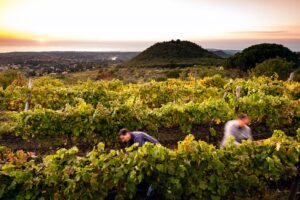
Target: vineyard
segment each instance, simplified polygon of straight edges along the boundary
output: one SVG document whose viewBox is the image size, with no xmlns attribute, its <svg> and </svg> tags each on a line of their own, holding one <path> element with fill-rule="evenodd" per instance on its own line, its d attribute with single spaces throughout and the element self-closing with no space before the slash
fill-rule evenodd
<svg viewBox="0 0 300 200">
<path fill-rule="evenodd" d="M 33 81 L 33 87 L 29 90 L 25 82 L 23 86 L 13 85 L 4 90 L 0 90 L 0 105 L 3 112 L 1 117 L 3 121 L 1 130 L 2 134 L 9 132 L 26 140 L 33 138 L 54 137 L 62 137 L 67 136 L 76 142 L 78 138 L 91 141 L 96 140 L 108 142 L 113 142 L 117 131 L 123 127 L 133 130 L 142 130 L 163 139 L 163 134 L 159 131 L 164 128 L 174 128 L 186 133 L 192 133 L 195 126 L 208 126 L 211 138 L 219 136 L 223 134 L 214 128 L 235 117 L 236 112 L 246 112 L 251 118 L 257 132 L 262 133 L 271 132 L 275 129 L 282 129 L 288 134 L 295 135 L 296 130 L 299 126 L 300 106 L 299 102 L 300 92 L 300 84 L 296 82 L 287 82 L 265 78 L 256 78 L 248 80 L 242 79 L 231 80 L 215 76 L 197 80 L 191 76 L 188 80 L 169 79 L 163 82 L 151 82 L 136 84 L 124 84 L 119 81 L 100 81 L 94 82 L 90 81 L 70 86 L 58 80 L 49 78 L 39 78 Z M 24 111 L 26 99 L 29 93 L 31 95 L 30 104 L 30 110 Z M 236 96 L 236 87 L 242 88 L 238 99 Z"/>
<path fill-rule="evenodd" d="M 144 182 L 152 185 L 166 199 L 232 199 L 232 197 L 249 197 L 254 194 L 260 193 L 290 181 L 299 174 L 300 136 L 300 82 L 284 81 L 265 77 L 231 80 L 217 75 L 196 80 L 191 74 L 186 80 L 170 79 L 160 82 L 153 81 L 134 84 L 126 84 L 119 80 L 105 81 L 89 81 L 68 85 L 59 80 L 48 77 L 35 78 L 30 85 L 27 80 L 18 80 L 6 88 L 0 88 L 0 199 L 97 199 L 114 198 L 121 199 L 136 197 L 138 185 Z M 252 120 L 251 128 L 255 139 L 264 139 L 253 143 L 246 142 L 237 148 L 233 146 L 225 149 L 218 149 L 225 122 L 234 118 L 237 113 L 247 113 Z M 142 130 L 159 139 L 162 144 L 156 146 L 148 144 L 136 151 L 132 148 L 124 150 L 113 150 L 120 147 L 116 133 L 123 127 L 133 130 Z M 48 148 L 36 158 L 28 152 L 42 147 Z M 32 144 L 29 149 L 9 142 L 9 140 Z"/>
<path fill-rule="evenodd" d="M 144 181 L 151 184 L 163 199 L 230 199 L 241 196 L 245 197 L 259 193 L 263 194 L 267 188 L 277 186 L 279 181 L 289 180 L 299 174 L 300 129 L 296 138 L 288 137 L 281 131 L 275 131 L 271 138 L 256 143 L 245 142 L 238 147 L 231 145 L 225 150 L 216 149 L 214 146 L 202 141 L 195 141 L 192 135 L 187 136 L 185 140 L 178 143 L 178 148 L 174 150 L 158 145 L 147 144 L 134 152 L 132 147 L 125 150 L 116 150 L 104 151 L 104 143 L 100 143 L 84 157 L 78 157 L 78 148 L 61 149 L 54 154 L 46 156 L 39 162 L 29 156 L 22 151 L 12 152 L 4 147 L 0 148 L 0 157 L 4 164 L 0 164 L 0 190 L 0 196 L 4 199 L 103 199 L 107 198 L 120 199 L 133 198 L 137 191 L 137 186 Z"/>
</svg>

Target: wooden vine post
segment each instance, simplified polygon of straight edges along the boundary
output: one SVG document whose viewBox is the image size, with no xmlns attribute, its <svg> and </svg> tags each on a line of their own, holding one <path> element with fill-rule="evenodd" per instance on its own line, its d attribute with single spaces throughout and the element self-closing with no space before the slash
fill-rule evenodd
<svg viewBox="0 0 300 200">
<path fill-rule="evenodd" d="M 291 73 L 290 74 L 290 75 L 287 81 L 294 81 L 295 73 L 293 72 Z"/>
<path fill-rule="evenodd" d="M 29 110 L 30 109 L 31 97 L 31 90 L 33 83 L 31 77 L 28 82 L 28 91 L 27 96 L 25 102 L 25 112 Z"/>
<path fill-rule="evenodd" d="M 194 102 L 197 91 L 198 84 L 197 83 L 197 72 L 195 69 L 194 74 L 194 91 L 193 100 Z"/>
<path fill-rule="evenodd" d="M 237 99 L 240 98 L 241 94 L 240 95 L 241 90 L 241 86 L 237 86 L 236 89 L 236 97 Z"/>
<path fill-rule="evenodd" d="M 225 85 L 225 89 L 226 89 L 223 96 L 223 100 L 226 100 L 226 98 L 228 94 L 228 87 L 227 89 Z M 228 84 L 229 85 L 233 84 L 234 80 L 233 82 L 233 78 L 232 80 L 231 78 Z"/>
<path fill-rule="evenodd" d="M 241 91 L 242 87 L 241 86 L 237 86 L 236 89 L 236 101 L 237 103 L 235 108 L 235 112 L 237 115 L 239 111 L 239 107 L 238 100 L 239 99 L 241 95 Z"/>
</svg>

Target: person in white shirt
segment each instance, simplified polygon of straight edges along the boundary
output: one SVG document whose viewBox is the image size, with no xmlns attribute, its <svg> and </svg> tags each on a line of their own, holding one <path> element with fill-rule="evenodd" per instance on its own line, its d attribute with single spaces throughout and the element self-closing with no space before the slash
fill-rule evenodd
<svg viewBox="0 0 300 200">
<path fill-rule="evenodd" d="M 237 145 L 241 144 L 243 140 L 249 140 L 253 141 L 253 139 L 250 127 L 248 126 L 250 122 L 250 118 L 245 114 L 239 114 L 236 120 L 232 120 L 227 122 L 225 126 L 225 130 L 223 139 L 221 143 L 221 148 L 224 148 L 226 145 L 227 140 L 229 137 L 233 137 L 234 139 L 234 144 Z"/>
</svg>

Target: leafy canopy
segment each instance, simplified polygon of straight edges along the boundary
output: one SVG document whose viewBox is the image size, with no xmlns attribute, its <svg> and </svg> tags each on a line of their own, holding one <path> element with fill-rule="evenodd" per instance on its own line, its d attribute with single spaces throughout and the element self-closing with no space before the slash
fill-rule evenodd
<svg viewBox="0 0 300 200">
<path fill-rule="evenodd" d="M 254 45 L 249 47 L 229 58 L 225 61 L 224 66 L 228 68 L 239 68 L 243 70 L 247 70 L 255 67 L 257 63 L 260 63 L 268 59 L 273 58 L 280 57 L 286 59 L 287 61 L 291 61 L 295 63 L 298 63 L 298 55 L 282 45 L 276 44 L 272 44 L 264 43 L 262 44 Z"/>
</svg>

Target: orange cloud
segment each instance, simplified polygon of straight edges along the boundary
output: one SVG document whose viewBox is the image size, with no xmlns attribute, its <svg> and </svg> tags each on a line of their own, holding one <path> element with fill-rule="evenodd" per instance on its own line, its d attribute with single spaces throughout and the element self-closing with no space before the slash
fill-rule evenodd
<svg viewBox="0 0 300 200">
<path fill-rule="evenodd" d="M 236 32 L 230 33 L 233 37 L 241 39 L 298 39 L 300 38 L 298 34 L 288 33 L 285 31 L 245 31 L 241 32 Z"/>
</svg>

